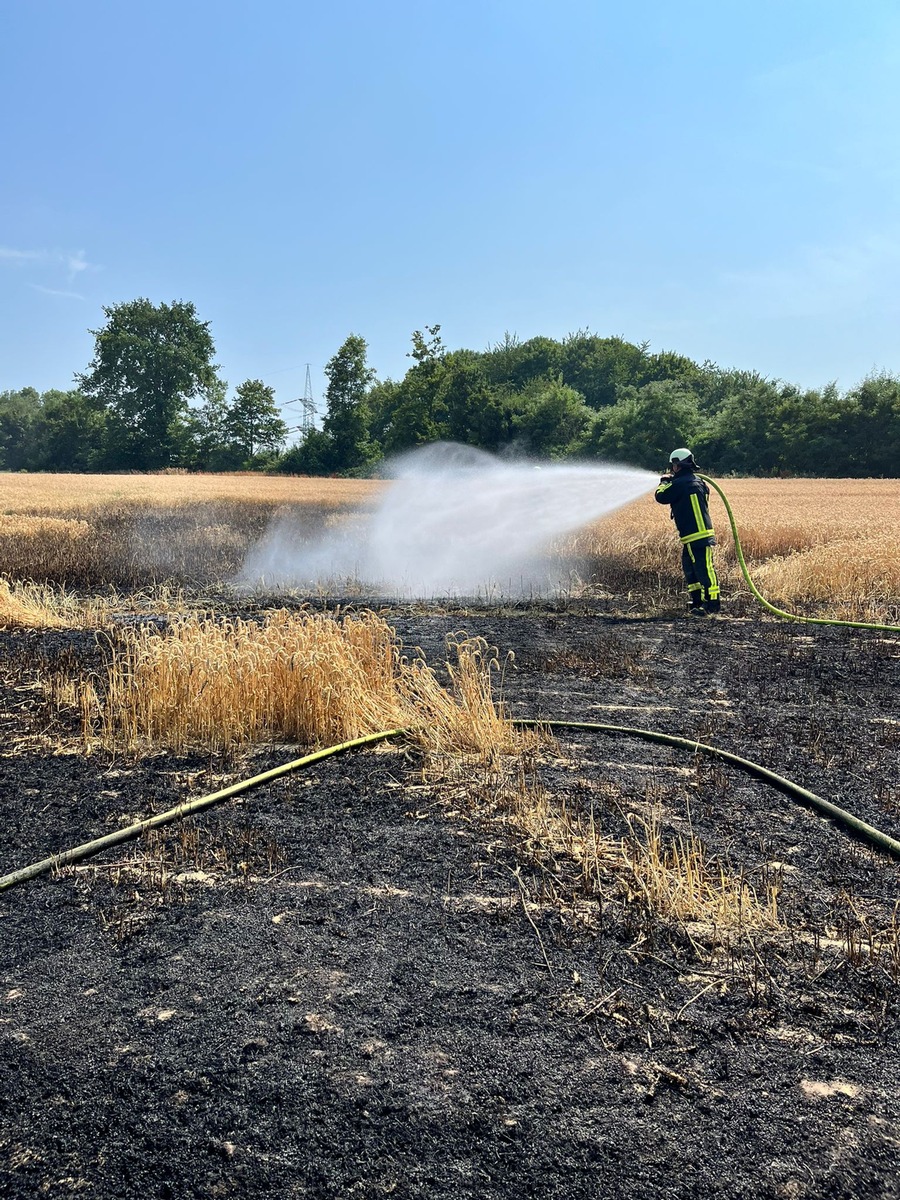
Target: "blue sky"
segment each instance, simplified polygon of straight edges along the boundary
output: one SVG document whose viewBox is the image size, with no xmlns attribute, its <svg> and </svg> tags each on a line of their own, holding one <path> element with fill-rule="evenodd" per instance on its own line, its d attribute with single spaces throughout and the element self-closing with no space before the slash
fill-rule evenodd
<svg viewBox="0 0 900 1200">
<path fill-rule="evenodd" d="M 323 367 L 350 331 L 365 336 L 379 378 L 403 376 L 411 330 L 439 322 L 447 346 L 483 349 L 510 333 L 559 337 L 582 327 L 816 387 L 834 378 L 846 388 L 877 367 L 900 373 L 900 15 L 894 0 L 616 0 L 332 0 L 331 4 L 278 0 L 0 0 L 0 168 L 0 387 L 66 387 L 89 362 L 103 307 L 135 298 L 191 300 L 210 325 L 223 375 L 233 385 L 258 376 L 273 385 L 280 403 L 302 394 L 307 361 L 320 397 Z"/>
</svg>

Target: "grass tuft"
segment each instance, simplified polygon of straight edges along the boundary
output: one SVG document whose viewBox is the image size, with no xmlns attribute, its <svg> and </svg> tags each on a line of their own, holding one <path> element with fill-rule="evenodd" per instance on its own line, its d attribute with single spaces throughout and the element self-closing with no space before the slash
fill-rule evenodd
<svg viewBox="0 0 900 1200">
<path fill-rule="evenodd" d="M 696 835 L 665 842 L 656 819 L 652 818 L 635 831 L 633 838 L 623 843 L 623 856 L 635 884 L 653 914 L 685 923 L 698 922 L 718 930 L 775 931 L 781 927 L 778 912 L 777 891 L 773 886 L 763 902 L 741 875 L 733 876 L 720 864 L 710 865 L 703 846 Z"/>
</svg>

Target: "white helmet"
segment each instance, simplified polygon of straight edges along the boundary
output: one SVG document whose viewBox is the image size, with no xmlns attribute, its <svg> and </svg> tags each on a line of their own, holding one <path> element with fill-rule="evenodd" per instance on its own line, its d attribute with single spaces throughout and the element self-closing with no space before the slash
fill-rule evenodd
<svg viewBox="0 0 900 1200">
<path fill-rule="evenodd" d="M 673 450 L 670 456 L 670 462 L 674 462 L 683 463 L 689 460 L 693 461 L 693 455 L 690 449 L 682 447 Z"/>
</svg>

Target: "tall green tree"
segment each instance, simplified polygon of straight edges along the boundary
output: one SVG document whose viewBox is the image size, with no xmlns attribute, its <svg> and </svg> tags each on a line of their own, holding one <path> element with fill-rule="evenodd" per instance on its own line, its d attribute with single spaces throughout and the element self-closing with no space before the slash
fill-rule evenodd
<svg viewBox="0 0 900 1200">
<path fill-rule="evenodd" d="M 516 437 L 514 421 L 515 405 L 508 387 L 491 385 L 486 376 L 483 356 L 476 356 L 466 351 L 456 351 L 446 357 L 446 377 L 443 389 L 443 408 L 446 415 L 447 438 L 494 452 L 509 443 Z"/>
<path fill-rule="evenodd" d="M 417 330 L 412 333 L 412 349 L 407 355 L 415 361 L 403 380 L 390 395 L 379 388 L 378 430 L 384 453 L 391 454 L 444 439 L 448 436 L 447 415 L 444 392 L 447 384 L 446 351 L 440 336 L 440 325 L 425 326 L 425 332 Z"/>
<path fill-rule="evenodd" d="M 283 446 L 287 437 L 288 429 L 276 405 L 274 389 L 256 378 L 244 382 L 236 390 L 235 397 L 227 407 L 224 419 L 224 432 L 226 440 L 238 449 L 247 464 L 261 452 L 275 452 Z"/>
<path fill-rule="evenodd" d="M 82 389 L 107 415 L 106 465 L 119 468 L 154 469 L 173 464 L 184 445 L 183 428 L 187 420 L 189 400 L 202 399 L 217 383 L 217 368 L 212 361 L 215 349 L 208 323 L 201 322 L 192 303 L 181 301 L 155 306 L 147 299 L 143 298 L 105 308 L 106 324 L 94 332 L 96 352 L 86 372 L 76 377 Z"/>
<path fill-rule="evenodd" d="M 361 336 L 351 334 L 324 368 L 328 383 L 325 394 L 326 415 L 323 421 L 323 432 L 328 442 L 325 468 L 338 472 L 358 469 L 373 459 L 375 451 L 369 439 L 367 393 L 376 376 L 366 361 L 367 343 Z"/>
<path fill-rule="evenodd" d="M 427 362 L 434 362 L 444 357 L 446 350 L 440 334 L 441 324 L 436 324 L 432 326 L 425 326 L 425 332 L 415 330 L 411 337 L 413 348 L 407 355 L 415 360 L 420 365 Z"/>
<path fill-rule="evenodd" d="M 496 385 L 506 385 L 514 390 L 521 390 L 537 378 L 554 377 L 562 371 L 562 347 L 560 343 L 544 336 L 538 336 L 523 342 L 514 334 L 507 331 L 501 341 L 491 346 L 482 356 L 484 374 L 490 383 Z"/>
<path fill-rule="evenodd" d="M 272 466 L 274 470 L 280 473 L 315 476 L 327 474 L 330 469 L 331 442 L 323 431 L 312 428 L 303 437 L 299 444 L 290 447 Z"/>
<path fill-rule="evenodd" d="M 597 409 L 617 403 L 618 389 L 629 386 L 640 386 L 648 381 L 649 354 L 647 342 L 639 345 L 630 343 L 619 337 L 602 338 L 585 330 L 567 336 L 563 341 L 561 349 L 561 369 L 565 383 L 582 394 L 588 406 Z"/>
<path fill-rule="evenodd" d="M 900 379 L 886 372 L 876 372 L 867 377 L 849 393 L 847 399 L 845 451 L 848 475 L 896 476 L 900 468 Z"/>
<path fill-rule="evenodd" d="M 229 442 L 226 427 L 228 414 L 227 383 L 217 378 L 207 389 L 202 405 L 191 407 L 186 418 L 187 449 L 183 453 L 182 464 L 192 470 L 224 471 L 238 469 L 243 465 L 238 452 Z"/>
<path fill-rule="evenodd" d="M 754 372 L 721 373 L 714 386 L 720 391 L 716 410 L 707 423 L 698 446 L 702 459 L 719 470 L 745 474 L 781 475 L 822 471 L 847 474 L 847 448 L 840 432 L 847 406 L 840 399 L 834 386 L 830 385 L 820 392 L 812 391 L 803 392 L 794 386 L 765 378 Z"/>
<path fill-rule="evenodd" d="M 517 432 L 531 453 L 553 457 L 562 457 L 576 443 L 580 441 L 595 414 L 585 404 L 582 395 L 564 384 L 561 376 L 535 382 L 522 398 L 522 407 L 514 419 Z"/>
</svg>

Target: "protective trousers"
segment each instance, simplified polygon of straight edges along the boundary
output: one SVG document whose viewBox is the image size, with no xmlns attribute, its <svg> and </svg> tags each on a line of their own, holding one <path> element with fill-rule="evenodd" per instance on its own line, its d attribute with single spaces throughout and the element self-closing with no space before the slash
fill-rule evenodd
<svg viewBox="0 0 900 1200">
<path fill-rule="evenodd" d="M 712 548 L 715 543 L 713 538 L 697 540 L 683 545 L 682 554 L 682 565 L 692 606 L 705 608 L 707 612 L 718 612 L 720 607 L 719 582 L 714 568 Z"/>
</svg>

